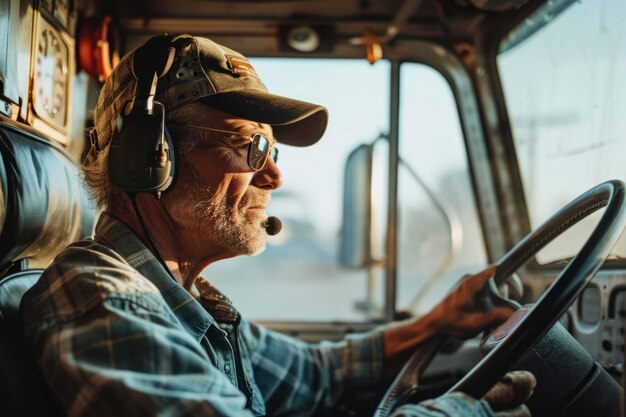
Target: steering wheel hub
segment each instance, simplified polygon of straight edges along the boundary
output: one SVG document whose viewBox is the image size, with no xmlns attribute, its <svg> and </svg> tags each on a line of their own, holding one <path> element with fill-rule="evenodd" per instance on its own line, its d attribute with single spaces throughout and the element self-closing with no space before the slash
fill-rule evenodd
<svg viewBox="0 0 626 417">
<path fill-rule="evenodd" d="M 489 334 L 487 338 L 486 337 L 480 345 L 486 349 L 486 351 L 490 351 L 494 347 L 507 336 L 526 315 L 532 306 L 527 305 L 522 307 L 514 312 L 509 319 L 505 322 L 501 324 Z"/>
</svg>

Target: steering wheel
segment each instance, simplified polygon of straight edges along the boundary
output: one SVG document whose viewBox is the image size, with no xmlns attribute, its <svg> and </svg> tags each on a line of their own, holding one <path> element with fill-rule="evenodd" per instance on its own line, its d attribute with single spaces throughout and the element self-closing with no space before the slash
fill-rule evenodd
<svg viewBox="0 0 626 417">
<path fill-rule="evenodd" d="M 598 185 L 584 193 L 564 207 L 534 231 L 526 236 L 501 258 L 497 261 L 494 275 L 477 295 L 479 303 L 487 309 L 506 304 L 519 307 L 518 303 L 513 303 L 499 296 L 497 287 L 502 284 L 522 265 L 555 238 L 588 215 L 605 206 L 605 211 L 591 235 L 575 257 L 571 259 L 550 286 L 524 316 L 512 324 L 512 328 L 485 357 L 456 384 L 448 392 L 460 391 L 480 399 L 521 356 L 534 346 L 552 327 L 581 292 L 600 267 L 619 238 L 626 224 L 625 184 L 617 179 Z M 374 417 L 386 417 L 398 406 L 405 403 L 417 391 L 419 377 L 443 344 L 443 339 L 433 338 L 420 346 L 412 355 L 389 388 L 375 412 Z"/>
</svg>

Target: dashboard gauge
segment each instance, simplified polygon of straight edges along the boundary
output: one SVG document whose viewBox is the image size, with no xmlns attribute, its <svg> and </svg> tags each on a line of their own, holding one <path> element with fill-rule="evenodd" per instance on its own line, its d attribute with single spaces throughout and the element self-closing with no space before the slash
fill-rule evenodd
<svg viewBox="0 0 626 417">
<path fill-rule="evenodd" d="M 585 324 L 591 326 L 599 323 L 601 316 L 601 294 L 599 288 L 592 284 L 590 284 L 585 288 L 580 297 L 579 312 L 580 321 Z"/>
<path fill-rule="evenodd" d="M 60 130 L 65 130 L 68 98 L 69 70 L 68 72 L 69 49 L 59 32 L 40 17 L 36 39 L 34 65 L 32 98 L 34 111 L 38 117 Z"/>
</svg>

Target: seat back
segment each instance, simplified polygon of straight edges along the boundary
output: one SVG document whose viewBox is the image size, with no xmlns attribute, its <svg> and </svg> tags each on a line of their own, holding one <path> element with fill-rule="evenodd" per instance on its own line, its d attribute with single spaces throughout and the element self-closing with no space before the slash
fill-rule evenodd
<svg viewBox="0 0 626 417">
<path fill-rule="evenodd" d="M 70 243 L 91 234 L 93 229 L 93 210 L 81 183 L 77 166 L 72 158 L 64 149 L 29 129 L 0 116 L 0 416 L 34 416 L 61 415 L 61 409 L 57 401 L 51 394 L 33 357 L 24 343 L 22 321 L 19 308 L 23 294 L 36 283 L 43 270 L 62 249 Z"/>
<path fill-rule="evenodd" d="M 0 408 L 2 416 L 52 416 L 63 415 L 60 405 L 52 395 L 43 378 L 39 369 L 23 343 L 23 332 L 21 320 L 19 313 L 19 304 L 24 293 L 36 283 L 43 270 L 30 270 L 15 273 L 0 281 Z"/>
</svg>

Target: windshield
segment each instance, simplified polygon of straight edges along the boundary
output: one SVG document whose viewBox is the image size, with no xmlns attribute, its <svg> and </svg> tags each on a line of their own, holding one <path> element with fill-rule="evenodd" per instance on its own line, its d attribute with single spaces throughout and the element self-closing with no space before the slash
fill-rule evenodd
<svg viewBox="0 0 626 417">
<path fill-rule="evenodd" d="M 626 116 L 626 0 L 593 0 L 573 1 L 550 1 L 520 24 L 502 44 L 497 61 L 513 132 L 513 137 L 522 177 L 531 225 L 535 228 L 565 204 L 592 186 L 610 179 L 626 179 Z M 549 246 L 538 255 L 537 260 L 542 263 L 574 255 L 597 222 L 590 218 L 560 238 L 557 244 Z M 613 252 L 616 256 L 626 257 L 626 243 L 623 238 Z"/>
<path fill-rule="evenodd" d="M 328 107 L 330 116 L 327 130 L 323 139 L 314 146 L 304 148 L 280 145 L 279 165 L 284 183 L 281 188 L 272 193 L 272 200 L 266 214 L 281 218 L 283 229 L 279 234 L 269 238 L 267 248 L 261 256 L 246 257 L 214 263 L 203 274 L 231 298 L 245 316 L 255 320 L 274 320 L 327 321 L 331 320 L 362 321 L 369 319 L 367 312 L 357 307 L 367 298 L 367 270 L 344 268 L 338 263 L 343 194 L 343 173 L 347 157 L 359 144 L 372 142 L 388 125 L 388 89 L 389 61 L 380 61 L 373 66 L 364 60 L 346 60 L 255 58 L 250 60 L 272 93 L 323 104 Z"/>
</svg>

